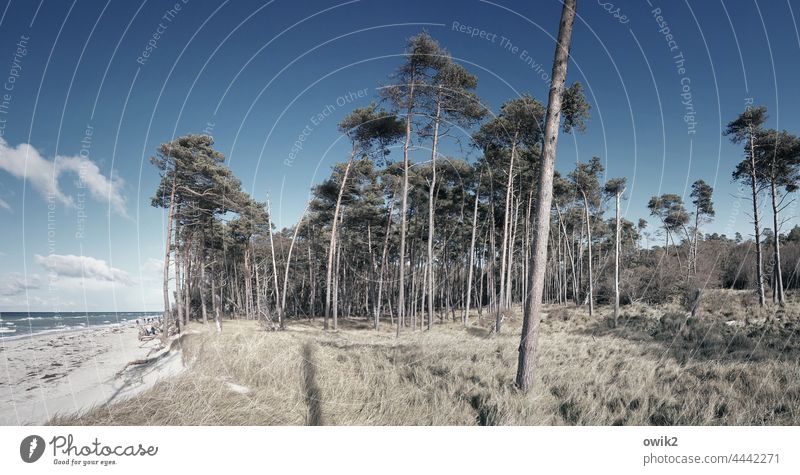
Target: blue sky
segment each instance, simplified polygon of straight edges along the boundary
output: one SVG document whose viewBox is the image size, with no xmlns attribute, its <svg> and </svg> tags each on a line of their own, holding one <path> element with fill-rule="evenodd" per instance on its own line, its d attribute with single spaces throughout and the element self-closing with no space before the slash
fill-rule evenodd
<svg viewBox="0 0 800 475">
<path fill-rule="evenodd" d="M 346 158 L 347 148 L 336 131 L 336 122 L 354 107 L 366 105 L 402 59 L 405 38 L 426 29 L 479 78 L 478 94 L 495 112 L 503 101 L 527 91 L 544 102 L 561 7 L 559 0 L 482 2 L 474 1 L 224 2 L 191 0 L 134 2 L 13 0 L 1 5 L 0 42 L 0 131 L 0 310 L 127 310 L 160 309 L 159 268 L 163 253 L 164 213 L 148 204 L 159 176 L 147 160 L 159 143 L 189 132 L 209 131 L 248 191 L 261 201 L 271 197 L 277 224 L 291 226 L 302 210 L 310 187 L 327 174 L 334 163 Z M 557 165 L 563 171 L 596 155 L 606 161 L 608 177 L 628 176 L 627 218 L 647 216 L 646 201 L 655 193 L 673 192 L 687 195 L 687 186 L 700 177 L 715 185 L 717 217 L 706 231 L 749 234 L 747 203 L 738 199 L 729 174 L 742 153 L 720 135 L 724 125 L 750 102 L 770 108 L 769 126 L 800 132 L 800 96 L 791 89 L 800 82 L 800 39 L 795 22 L 800 3 L 792 1 L 712 0 L 608 2 L 581 0 L 574 34 L 569 81 L 582 81 L 594 110 L 586 133 L 561 137 Z M 307 138 L 293 162 L 285 163 L 293 143 L 305 128 Z M 459 150 L 452 140 L 443 150 L 454 154 Z"/>
</svg>

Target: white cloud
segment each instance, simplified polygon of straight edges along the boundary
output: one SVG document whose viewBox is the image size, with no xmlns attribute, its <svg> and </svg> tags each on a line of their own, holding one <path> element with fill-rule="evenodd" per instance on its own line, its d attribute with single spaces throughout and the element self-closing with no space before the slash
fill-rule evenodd
<svg viewBox="0 0 800 475">
<path fill-rule="evenodd" d="M 0 199 L 0 208 L 10 211 L 11 211 L 11 207 L 9 204 L 9 203 L 2 199 Z"/>
<path fill-rule="evenodd" d="M 158 277 L 160 279 L 163 274 L 164 263 L 163 259 L 157 259 L 152 257 L 147 259 L 141 267 L 141 273 L 144 275 L 149 277 L 154 276 Z"/>
<path fill-rule="evenodd" d="M 106 261 L 87 256 L 65 255 L 52 254 L 47 256 L 36 255 L 35 258 L 37 263 L 47 270 L 61 277 L 67 277 L 119 283 L 125 285 L 133 285 L 133 281 L 127 272 L 110 266 Z"/>
<path fill-rule="evenodd" d="M 58 201 L 68 206 L 74 206 L 74 198 L 65 194 L 59 186 L 59 179 L 63 173 L 70 172 L 76 175 L 78 179 L 78 186 L 85 187 L 94 199 L 100 202 L 106 203 L 117 213 L 126 217 L 125 200 L 121 193 L 123 182 L 118 176 L 110 180 L 101 174 L 98 166 L 87 158 L 80 156 L 67 157 L 57 156 L 52 161 L 45 158 L 30 144 L 24 143 L 12 148 L 4 139 L 0 138 L 0 169 L 4 170 L 17 178 L 27 179 L 34 188 L 47 199 L 51 196 Z"/>
<path fill-rule="evenodd" d="M 0 279 L 0 296 L 13 296 L 21 294 L 28 289 L 35 289 L 39 287 L 41 279 L 38 275 L 33 275 L 27 276 L 15 272 L 7 274 Z"/>
</svg>

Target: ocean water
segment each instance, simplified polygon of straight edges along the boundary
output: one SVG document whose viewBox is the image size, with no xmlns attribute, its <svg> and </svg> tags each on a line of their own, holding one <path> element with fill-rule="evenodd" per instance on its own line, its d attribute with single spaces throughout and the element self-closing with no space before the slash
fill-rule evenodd
<svg viewBox="0 0 800 475">
<path fill-rule="evenodd" d="M 157 312 L 0 312 L 0 338 L 17 338 L 44 333 L 67 331 L 72 331 L 103 326 L 108 326 L 132 324 L 138 319 L 162 316 Z"/>
</svg>

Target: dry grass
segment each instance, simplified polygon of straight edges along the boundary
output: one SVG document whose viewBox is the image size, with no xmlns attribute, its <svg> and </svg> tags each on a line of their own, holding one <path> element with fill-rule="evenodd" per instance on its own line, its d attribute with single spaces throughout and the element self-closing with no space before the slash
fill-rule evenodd
<svg viewBox="0 0 800 475">
<path fill-rule="evenodd" d="M 800 331 L 796 304 L 790 305 L 781 320 L 747 324 L 744 313 L 725 315 L 728 310 L 707 300 L 695 322 L 677 324 L 662 315 L 675 309 L 655 309 L 638 306 L 626 306 L 618 328 L 610 328 L 606 319 L 590 320 L 583 310 L 552 307 L 543 327 L 536 386 L 528 395 L 522 395 L 513 387 L 519 339 L 520 318 L 508 319 L 502 335 L 490 335 L 489 322 L 466 329 L 456 324 L 437 325 L 432 332 L 405 332 L 398 341 L 388 327 L 376 334 L 364 321 L 341 321 L 339 332 L 322 332 L 320 323 L 296 322 L 283 332 L 264 332 L 252 321 L 227 322 L 221 334 L 197 324 L 180 341 L 189 368 L 179 376 L 163 381 L 139 396 L 74 417 L 51 421 L 56 424 L 157 425 L 557 425 L 567 424 L 592 425 L 776 425 L 800 423 Z M 728 326 L 725 322 L 738 316 L 743 323 Z"/>
</svg>

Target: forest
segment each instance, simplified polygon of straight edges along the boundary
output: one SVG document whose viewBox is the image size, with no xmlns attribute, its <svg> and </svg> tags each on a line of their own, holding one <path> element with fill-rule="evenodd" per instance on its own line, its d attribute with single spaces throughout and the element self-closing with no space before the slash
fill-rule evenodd
<svg viewBox="0 0 800 475">
<path fill-rule="evenodd" d="M 337 125 L 350 151 L 313 190 L 296 224 L 280 230 L 272 223 L 271 202 L 259 202 L 245 191 L 209 135 L 189 134 L 160 145 L 151 161 L 162 177 L 151 204 L 164 210 L 167 224 L 163 274 L 164 339 L 199 323 L 224 336 L 229 327 L 237 339 L 253 331 L 278 335 L 273 342 L 296 343 L 288 329 L 314 333 L 359 330 L 356 339 L 366 345 L 371 333 L 384 342 L 440 332 L 442 360 L 456 357 L 448 351 L 479 335 L 487 353 L 498 352 L 502 368 L 517 368 L 515 377 L 502 379 L 500 392 L 531 390 L 540 380 L 554 397 L 582 393 L 578 388 L 547 384 L 553 347 L 539 348 L 538 335 L 574 323 L 591 334 L 576 351 L 585 352 L 596 338 L 635 333 L 662 340 L 684 338 L 669 347 L 679 362 L 702 355 L 756 354 L 760 344 L 740 341 L 752 322 L 779 322 L 793 307 L 790 291 L 800 287 L 800 226 L 783 231 L 800 177 L 800 140 L 791 132 L 767 128 L 768 109 L 753 106 L 730 118 L 723 135 L 742 149 L 729 179 L 740 184 L 753 234 L 729 236 L 705 232 L 715 215 L 715 189 L 698 176 L 683 198 L 679 189 L 649 198 L 647 215 L 632 221 L 623 216 L 628 177 L 606 177 L 603 157 L 588 156 L 571 166 L 554 167 L 558 134 L 580 134 L 590 125 L 591 109 L 580 82 L 565 83 L 575 2 L 565 1 L 550 87 L 507 99 L 496 111 L 486 107 L 476 92 L 479 78 L 425 31 L 407 39 L 403 61 L 376 82 L 378 93 L 369 105 L 355 108 Z M 492 392 L 464 390 L 479 423 L 562 422 L 571 423 L 748 423 L 781 420 L 781 410 L 765 419 L 742 410 L 731 420 L 732 403 L 722 401 L 706 412 L 684 415 L 660 400 L 610 402 L 604 413 L 581 411 L 581 401 L 561 400 L 551 416 L 514 418 Z M 786 329 L 764 330 L 760 340 L 788 358 L 796 346 L 787 323 Z M 304 365 L 306 401 L 316 400 L 318 390 Z M 402 414 L 391 414 L 378 423 L 416 423 Z M 619 411 L 635 412 L 640 405 L 649 407 L 639 418 L 620 418 Z M 261 419 L 262 423 L 296 423 L 290 415 Z M 305 422 L 323 423 L 312 402 Z M 461 423 L 444 416 L 420 419 L 424 423 Z M 302 345 L 302 360 L 313 359 L 314 345 Z M 336 423 L 377 423 L 358 417 L 338 419 Z M 541 375 L 534 370 L 535 354 L 540 353 Z M 244 334 L 236 322 L 254 322 Z M 715 324 L 722 342 L 710 337 Z M 492 338 L 504 344 L 492 350 Z M 475 352 L 472 363 L 484 360 Z M 219 423 L 201 418 L 196 423 Z"/>
<path fill-rule="evenodd" d="M 594 113 L 581 82 L 566 81 L 577 1 L 564 0 L 548 84 L 488 105 L 479 95 L 479 76 L 424 29 L 396 45 L 398 54 L 370 89 L 362 89 L 337 109 L 339 156 L 327 175 L 314 183 L 293 226 L 276 226 L 269 189 L 245 189 L 211 135 L 200 133 L 172 138 L 158 147 L 150 160 L 160 179 L 150 201 L 165 216 L 161 324 L 139 333 L 143 358 L 127 363 L 113 379 L 127 395 L 74 414 L 56 414 L 52 424 L 277 425 L 796 425 L 800 419 L 800 385 L 797 378 L 800 356 L 800 236 L 795 201 L 800 175 L 800 138 L 788 130 L 773 129 L 767 108 L 754 103 L 724 119 L 717 139 L 730 141 L 737 154 L 720 159 L 720 179 L 736 184 L 735 197 L 714 189 L 718 182 L 707 176 L 687 176 L 684 188 L 671 183 L 638 203 L 631 203 L 636 176 L 611 176 L 606 169 L 616 159 L 585 150 L 573 164 L 557 158 L 559 136 L 585 134 Z M 734 199 L 736 214 L 723 218 L 716 213 Z M 296 159 L 295 151 L 270 158 L 276 165 Z M 129 391 L 147 381 L 142 392 Z"/>
</svg>

